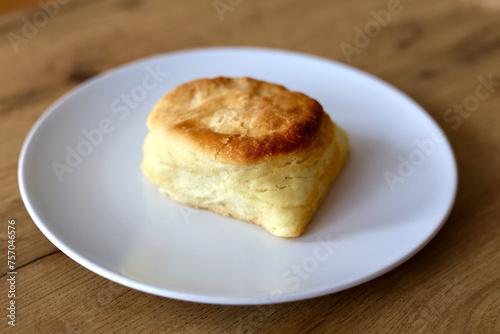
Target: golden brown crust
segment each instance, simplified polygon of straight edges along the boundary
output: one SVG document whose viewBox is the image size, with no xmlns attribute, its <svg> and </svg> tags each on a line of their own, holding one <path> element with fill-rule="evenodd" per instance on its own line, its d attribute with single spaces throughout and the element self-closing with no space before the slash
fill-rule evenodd
<svg viewBox="0 0 500 334">
<path fill-rule="evenodd" d="M 166 137 L 183 143 L 202 154 L 221 163 L 237 165 L 249 165 L 260 161 L 268 157 L 275 157 L 291 153 L 306 152 L 317 137 L 322 123 L 329 120 L 319 103 L 301 93 L 288 91 L 285 87 L 244 77 L 238 78 L 217 77 L 213 79 L 200 79 L 184 83 L 168 93 L 157 103 L 148 119 L 148 126 L 151 131 L 158 132 Z"/>
</svg>

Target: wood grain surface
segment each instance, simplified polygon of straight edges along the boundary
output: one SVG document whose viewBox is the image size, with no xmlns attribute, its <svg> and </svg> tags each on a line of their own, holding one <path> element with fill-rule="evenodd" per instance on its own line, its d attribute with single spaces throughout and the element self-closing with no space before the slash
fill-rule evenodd
<svg viewBox="0 0 500 334">
<path fill-rule="evenodd" d="M 38 0 L 2 0 L 0 3 L 0 12 L 6 11 L 19 8 L 23 8 L 35 6 L 38 2 Z"/>
<path fill-rule="evenodd" d="M 167 0 L 60 0 L 44 21 L 41 5 L 0 14 L 0 218 L 0 247 L 2 275 L 0 298 L 0 332 L 39 333 L 440 333 L 500 333 L 500 15 L 498 1 L 425 0 L 403 1 L 394 8 L 396 0 L 318 1 L 292 0 L 214 1 L 226 5 L 224 12 L 216 12 L 213 0 L 181 1 Z M 131 61 L 155 54 L 189 48 L 233 45 L 258 46 L 300 51 L 347 63 L 373 74 L 394 85 L 420 103 L 443 128 L 456 153 L 460 182 L 455 206 L 444 228 L 423 250 L 398 268 L 372 281 L 339 293 L 304 301 L 266 306 L 226 306 L 198 304 L 153 296 L 111 282 L 82 267 L 62 253 L 45 238 L 26 212 L 18 190 L 17 167 L 20 148 L 30 128 L 47 107 L 63 94 L 90 77 Z M 16 220 L 16 327 L 8 326 L 7 270 L 8 220 Z M 495 81 L 487 97 L 475 99 L 480 77 Z M 371 29 L 372 38 L 356 39 L 358 29 Z M 461 113 L 447 110 L 464 103 L 469 104 Z M 376 15 L 385 26 L 374 24 Z M 390 13 L 390 20 L 376 13 Z M 39 25 L 30 30 L 26 22 Z M 42 4 L 52 3 L 57 0 L 44 0 Z"/>
</svg>

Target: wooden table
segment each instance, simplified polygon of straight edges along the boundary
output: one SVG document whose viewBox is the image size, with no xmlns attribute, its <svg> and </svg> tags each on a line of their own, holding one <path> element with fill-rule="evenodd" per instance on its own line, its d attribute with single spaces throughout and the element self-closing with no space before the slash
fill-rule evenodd
<svg viewBox="0 0 500 334">
<path fill-rule="evenodd" d="M 324 0 L 312 1 L 299 0 L 217 1 L 218 13 L 213 1 L 115 0 L 58 1 L 62 4 L 45 10 L 55 15 L 44 15 L 41 6 L 2 13 L 0 17 L 0 132 L 1 139 L 0 182 L 0 244 L 3 272 L 7 271 L 8 220 L 15 219 L 17 228 L 16 327 L 7 326 L 7 275 L 2 276 L 0 300 L 2 333 L 156 333 L 160 332 L 225 333 L 500 333 L 500 86 L 491 86 L 489 91 L 478 89 L 480 77 L 500 82 L 500 7 L 497 0 L 441 0 L 402 1 L 399 7 L 389 0 L 361 0 L 354 2 Z M 372 281 L 339 293 L 304 301 L 266 306 L 228 306 L 206 305 L 157 297 L 116 284 L 93 273 L 70 259 L 47 240 L 27 214 L 19 194 L 16 171 L 20 148 L 30 128 L 47 107 L 64 93 L 94 75 L 131 61 L 154 54 L 189 48 L 228 45 L 262 46 L 305 52 L 347 63 L 378 76 L 399 88 L 420 103 L 442 127 L 453 145 L 459 168 L 460 184 L 455 206 L 445 226 L 428 246 L 400 267 Z M 467 110 L 457 113 L 449 108 L 468 102 Z M 371 36 L 359 37 L 359 29 L 369 29 Z"/>
</svg>

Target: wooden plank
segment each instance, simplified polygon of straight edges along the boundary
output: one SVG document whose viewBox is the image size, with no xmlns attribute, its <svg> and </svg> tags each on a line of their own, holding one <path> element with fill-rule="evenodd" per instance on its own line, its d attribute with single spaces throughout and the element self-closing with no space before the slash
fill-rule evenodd
<svg viewBox="0 0 500 334">
<path fill-rule="evenodd" d="M 346 57 L 341 48 L 342 43 L 354 44 L 356 26 L 362 28 L 374 19 L 372 12 L 387 10 L 388 0 L 337 1 L 273 0 L 243 1 L 219 18 L 211 1 L 74 0 L 58 6 L 58 11 L 30 37 L 23 36 L 24 16 L 30 22 L 41 9 L 39 5 L 23 10 L 5 12 L 0 17 L 0 101 L 0 210 L 0 254 L 7 254 L 7 219 L 15 219 L 18 225 L 18 329 L 24 333 L 161 332 L 226 333 L 496 333 L 500 333 L 500 223 L 500 90 L 496 90 L 459 124 L 444 120 L 445 111 L 475 93 L 479 75 L 500 81 L 500 13 L 491 7 L 454 0 L 401 1 L 403 9 L 359 52 Z M 422 105 L 443 128 L 455 149 L 460 175 L 460 186 L 455 207 L 443 229 L 429 245 L 402 266 L 368 283 L 336 294 L 299 302 L 267 306 L 225 306 L 197 304 L 152 296 L 113 283 L 87 270 L 58 251 L 41 233 L 28 216 L 19 195 L 16 171 L 19 151 L 25 137 L 34 122 L 52 102 L 87 78 L 125 63 L 155 54 L 189 48 L 221 45 L 244 45 L 280 48 L 313 54 L 347 63 L 376 75 L 401 89 Z M 5 311 L 7 284 L 4 275 L 0 305 Z M 16 46 L 7 38 L 11 32 L 27 40 Z M 0 331 L 8 327 L 4 316 Z"/>
<path fill-rule="evenodd" d="M 2 0 L 2 2 L 0 2 L 0 13 L 3 12 L 11 10 L 16 9 L 27 7 L 33 7 L 37 5 L 39 1 L 35 0 Z"/>
</svg>

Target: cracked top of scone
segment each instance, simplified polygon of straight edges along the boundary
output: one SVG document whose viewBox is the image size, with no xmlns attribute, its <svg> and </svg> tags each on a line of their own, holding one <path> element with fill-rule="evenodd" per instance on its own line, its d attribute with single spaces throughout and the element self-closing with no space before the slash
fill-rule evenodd
<svg viewBox="0 0 500 334">
<path fill-rule="evenodd" d="M 285 87 L 244 77 L 238 78 L 217 77 L 212 79 L 199 79 L 182 84 L 165 95 L 155 106 L 148 119 L 148 127 L 152 132 L 159 133 L 167 138 L 181 142 L 195 151 L 221 163 L 240 165 L 249 165 L 260 161 L 268 157 L 276 157 L 294 152 L 298 153 L 311 146 L 320 131 L 321 123 L 330 120 L 318 102 L 301 93 L 288 91 Z"/>
</svg>

